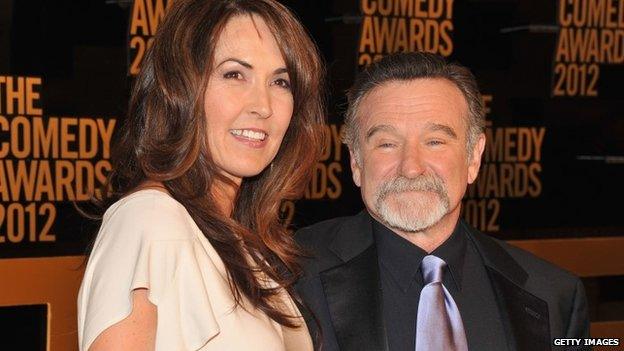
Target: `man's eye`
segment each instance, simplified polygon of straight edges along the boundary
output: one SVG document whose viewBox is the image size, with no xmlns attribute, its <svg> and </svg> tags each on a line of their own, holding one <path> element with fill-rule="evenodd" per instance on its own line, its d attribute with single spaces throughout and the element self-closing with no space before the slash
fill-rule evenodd
<svg viewBox="0 0 624 351">
<path fill-rule="evenodd" d="M 442 140 L 431 140 L 426 143 L 429 145 L 435 146 L 439 145 L 443 145 L 444 143 L 444 141 Z"/>
<path fill-rule="evenodd" d="M 289 81 L 288 80 L 283 78 L 276 79 L 274 84 L 281 87 L 289 90 L 291 89 L 291 85 Z"/>
<path fill-rule="evenodd" d="M 392 143 L 382 143 L 377 146 L 380 148 L 392 148 L 396 145 Z"/>
<path fill-rule="evenodd" d="M 236 71 L 232 71 L 225 73 L 223 76 L 223 78 L 228 79 L 242 79 L 242 75 L 240 72 Z"/>
</svg>

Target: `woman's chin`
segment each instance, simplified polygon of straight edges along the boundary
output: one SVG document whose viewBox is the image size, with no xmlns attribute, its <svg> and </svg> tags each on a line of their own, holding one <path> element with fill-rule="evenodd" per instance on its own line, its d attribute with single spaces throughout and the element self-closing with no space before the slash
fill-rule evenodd
<svg viewBox="0 0 624 351">
<path fill-rule="evenodd" d="M 229 178 L 236 182 L 237 184 L 240 183 L 241 179 L 254 177 L 260 174 L 264 170 L 266 169 L 268 165 L 249 165 L 245 167 L 234 167 L 230 169 L 225 169 L 223 172 L 224 175 Z"/>
</svg>

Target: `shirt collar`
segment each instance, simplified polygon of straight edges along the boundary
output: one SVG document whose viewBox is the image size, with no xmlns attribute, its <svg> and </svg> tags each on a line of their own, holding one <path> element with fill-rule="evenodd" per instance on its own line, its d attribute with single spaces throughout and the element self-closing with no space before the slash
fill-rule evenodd
<svg viewBox="0 0 624 351">
<path fill-rule="evenodd" d="M 422 260 L 427 254 L 427 252 L 394 232 L 373 218 L 373 233 L 377 247 L 379 260 L 387 269 L 392 277 L 405 293 L 414 281 L 422 282 L 422 276 L 419 269 Z M 466 246 L 467 244 L 465 236 L 458 222 L 451 236 L 431 253 L 445 261 L 451 274 L 453 285 L 456 290 L 461 290 L 462 276 Z"/>
<path fill-rule="evenodd" d="M 446 262 L 451 274 L 452 279 L 457 290 L 460 291 L 462 286 L 462 282 L 464 262 L 467 244 L 466 236 L 462 229 L 462 228 L 458 221 L 453 232 L 449 238 L 432 252 L 431 254 L 436 256 L 442 259 Z"/>
</svg>

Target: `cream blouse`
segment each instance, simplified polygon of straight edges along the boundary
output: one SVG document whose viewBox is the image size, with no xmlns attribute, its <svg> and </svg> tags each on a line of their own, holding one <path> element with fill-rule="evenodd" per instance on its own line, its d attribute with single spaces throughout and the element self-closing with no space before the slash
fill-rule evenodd
<svg viewBox="0 0 624 351">
<path fill-rule="evenodd" d="M 242 299 L 243 308 L 235 306 L 223 262 L 182 205 L 164 192 L 150 189 L 135 192 L 112 205 L 106 212 L 86 269 L 78 297 L 78 323 L 79 349 L 85 351 L 104 330 L 127 317 L 132 311 L 132 289 L 148 288 L 148 298 L 157 308 L 156 350 L 176 351 L 181 350 L 229 350 L 304 351 L 313 349 L 310 336 L 301 317 L 301 327 L 293 329 L 284 327 L 270 319 L 261 311 L 253 308 L 248 300 Z M 288 294 L 283 290 L 281 307 L 299 317 L 299 311 Z"/>
</svg>

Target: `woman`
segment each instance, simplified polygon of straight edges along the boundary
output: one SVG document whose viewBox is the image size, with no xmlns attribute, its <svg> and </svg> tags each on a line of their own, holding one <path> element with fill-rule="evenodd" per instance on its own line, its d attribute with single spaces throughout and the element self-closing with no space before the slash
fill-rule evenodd
<svg viewBox="0 0 624 351">
<path fill-rule="evenodd" d="M 272 0 L 176 0 L 161 25 L 134 86 L 127 123 L 122 129 L 104 201 L 107 209 L 87 265 L 78 300 L 79 343 L 82 350 L 312 350 L 311 339 L 290 294 L 293 273 L 297 273 L 297 250 L 289 233 L 279 222 L 280 201 L 300 195 L 319 154 L 323 111 L 321 97 L 323 72 L 315 46 L 300 24 L 286 8 Z"/>
</svg>

